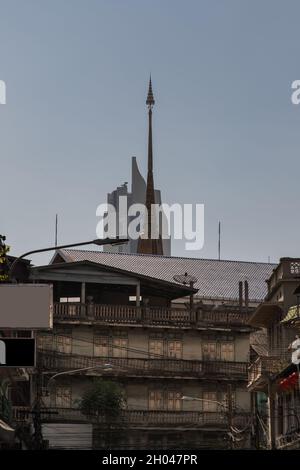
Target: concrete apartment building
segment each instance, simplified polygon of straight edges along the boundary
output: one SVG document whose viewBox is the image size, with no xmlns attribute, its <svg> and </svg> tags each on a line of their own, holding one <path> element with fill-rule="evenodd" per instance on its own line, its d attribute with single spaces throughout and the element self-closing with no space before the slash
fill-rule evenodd
<svg viewBox="0 0 300 470">
<path fill-rule="evenodd" d="M 37 368 L 31 375 L 32 405 L 40 397 L 43 438 L 49 441 L 49 446 L 59 448 L 102 448 L 106 446 L 104 424 L 82 414 L 78 407 L 78 401 L 95 377 L 104 376 L 118 382 L 125 392 L 126 404 L 119 421 L 113 423 L 113 448 L 210 448 L 249 447 L 249 431 L 250 395 L 247 390 L 247 377 L 249 357 L 249 336 L 252 329 L 247 323 L 254 309 L 265 295 L 265 279 L 269 277 L 274 266 L 269 264 L 167 257 L 155 255 L 137 255 L 68 250 L 59 250 L 49 265 L 31 268 L 30 281 L 52 283 L 54 291 L 54 330 L 38 333 Z M 174 276 L 187 273 L 198 279 L 193 287 L 176 282 Z M 24 423 L 32 421 L 32 415 L 26 413 L 26 409 L 15 407 L 15 417 Z M 230 443 L 228 436 L 231 427 L 246 430 Z M 249 288 L 242 303 L 241 280 L 247 280 Z M 60 374 L 50 381 L 54 374 Z"/>
</svg>

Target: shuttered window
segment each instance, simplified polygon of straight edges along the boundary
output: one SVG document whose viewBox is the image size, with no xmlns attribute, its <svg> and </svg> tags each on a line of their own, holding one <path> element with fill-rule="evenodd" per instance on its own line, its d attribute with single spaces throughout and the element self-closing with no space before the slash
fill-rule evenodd
<svg viewBox="0 0 300 470">
<path fill-rule="evenodd" d="M 67 408 L 71 407 L 71 387 L 57 387 L 56 390 L 55 396 L 56 406 L 59 407 L 63 408 Z"/>
<path fill-rule="evenodd" d="M 183 347 L 182 346 L 182 341 L 175 340 L 173 341 L 168 341 L 168 357 L 172 358 L 181 359 L 182 357 L 182 351 Z"/>
<path fill-rule="evenodd" d="M 218 409 L 218 404 L 216 403 L 217 399 L 217 393 L 212 391 L 205 391 L 207 392 L 203 392 L 203 411 L 210 412 L 216 412 Z"/>
<path fill-rule="evenodd" d="M 128 355 L 128 339 L 126 338 L 113 338 L 113 357 L 126 358 Z"/>
<path fill-rule="evenodd" d="M 94 338 L 94 356 L 101 357 L 108 357 L 109 353 L 109 338 L 104 336 L 99 335 L 95 335 Z"/>
<path fill-rule="evenodd" d="M 180 392 L 176 391 L 168 391 L 167 394 L 167 409 L 169 410 L 176 411 L 180 411 L 182 408 L 182 395 Z"/>
<path fill-rule="evenodd" d="M 164 344 L 163 340 L 158 340 L 154 339 L 149 341 L 149 354 L 155 356 L 163 356 L 164 350 Z"/>
<path fill-rule="evenodd" d="M 159 390 L 152 390 L 150 391 L 149 392 L 149 410 L 162 410 L 163 408 L 163 391 Z"/>
<path fill-rule="evenodd" d="M 217 352 L 217 344 L 214 342 L 205 342 L 204 344 L 203 342 L 202 349 L 203 359 L 206 360 L 216 360 Z"/>
<path fill-rule="evenodd" d="M 56 341 L 57 345 L 57 351 L 63 353 L 67 354 L 71 354 L 72 350 L 72 338 L 71 336 L 61 335 L 57 335 Z"/>
<path fill-rule="evenodd" d="M 37 341 L 38 349 L 43 350 L 52 350 L 53 348 L 53 336 L 49 334 L 50 335 L 39 335 L 37 339 Z"/>
<path fill-rule="evenodd" d="M 221 360 L 228 361 L 234 361 L 234 344 L 231 342 L 224 342 L 226 343 L 221 343 Z"/>
</svg>

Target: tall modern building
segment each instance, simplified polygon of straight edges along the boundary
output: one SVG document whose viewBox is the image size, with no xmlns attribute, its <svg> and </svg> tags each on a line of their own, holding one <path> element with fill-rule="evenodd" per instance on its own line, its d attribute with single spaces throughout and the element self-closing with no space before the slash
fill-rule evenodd
<svg viewBox="0 0 300 470">
<path fill-rule="evenodd" d="M 140 172 L 137 164 L 136 157 L 132 157 L 131 188 L 130 193 L 126 182 L 107 195 L 107 203 L 114 207 L 117 215 L 116 227 L 117 235 L 121 233 L 121 228 L 119 224 L 120 197 L 127 197 L 127 208 L 133 204 L 144 204 L 148 212 L 147 222 L 148 232 L 150 234 L 154 224 L 159 224 L 158 220 L 153 213 L 151 216 L 151 206 L 154 204 L 162 204 L 161 194 L 160 190 L 154 189 L 153 164 L 152 127 L 152 110 L 155 103 L 152 88 L 151 77 L 150 79 L 148 93 L 146 103 L 148 107 L 148 156 L 147 183 Z M 105 246 L 103 250 L 107 252 L 124 253 L 136 253 L 155 254 L 171 256 L 171 239 L 163 237 L 161 227 L 158 228 L 159 238 L 155 239 L 147 238 L 131 239 L 127 245 Z M 166 222 L 166 217 L 162 213 L 162 219 L 164 225 Z M 127 222 L 130 223 L 133 217 L 129 217 Z"/>
</svg>

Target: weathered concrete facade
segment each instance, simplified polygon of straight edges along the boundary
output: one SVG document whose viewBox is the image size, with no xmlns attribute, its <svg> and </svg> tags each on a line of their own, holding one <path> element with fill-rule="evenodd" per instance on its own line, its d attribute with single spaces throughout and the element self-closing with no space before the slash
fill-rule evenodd
<svg viewBox="0 0 300 470">
<path fill-rule="evenodd" d="M 111 439 L 110 446 L 117 448 L 208 448 L 249 447 L 249 427 L 250 395 L 247 391 L 247 372 L 249 360 L 249 337 L 251 329 L 247 323 L 257 300 L 235 299 L 225 301 L 219 298 L 195 296 L 197 289 L 184 285 L 160 279 L 155 275 L 142 275 L 133 268 L 132 272 L 90 261 L 71 261 L 61 252 L 56 254 L 49 266 L 32 268 L 31 281 L 53 283 L 54 297 L 54 330 L 38 332 L 38 374 L 34 374 L 32 379 L 33 399 L 41 395 L 43 427 L 52 447 L 58 445 L 53 436 L 56 425 L 70 425 L 70 439 L 66 441 L 65 447 L 78 447 L 78 436 L 85 429 L 84 424 L 93 425 L 89 443 L 85 440 L 85 448 L 106 447 L 108 433 Z M 120 422 L 114 422 L 105 435 L 105 425 L 81 413 L 78 403 L 94 378 L 103 376 L 119 383 L 123 389 L 126 401 Z M 229 442 L 228 434 L 231 429 L 245 429 L 239 442 Z M 159 263 L 169 262 L 169 258 L 157 257 Z M 128 257 L 133 255 L 111 255 Z"/>
</svg>

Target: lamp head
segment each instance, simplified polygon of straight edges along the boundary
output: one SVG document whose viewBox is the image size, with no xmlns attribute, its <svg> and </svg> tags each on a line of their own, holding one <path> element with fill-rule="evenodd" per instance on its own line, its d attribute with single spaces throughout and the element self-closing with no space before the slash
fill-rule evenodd
<svg viewBox="0 0 300 470">
<path fill-rule="evenodd" d="M 94 244 L 100 246 L 109 244 L 114 245 L 124 244 L 128 242 L 130 240 L 117 237 L 112 239 L 110 238 L 100 239 L 96 239 L 91 242 Z"/>
</svg>

